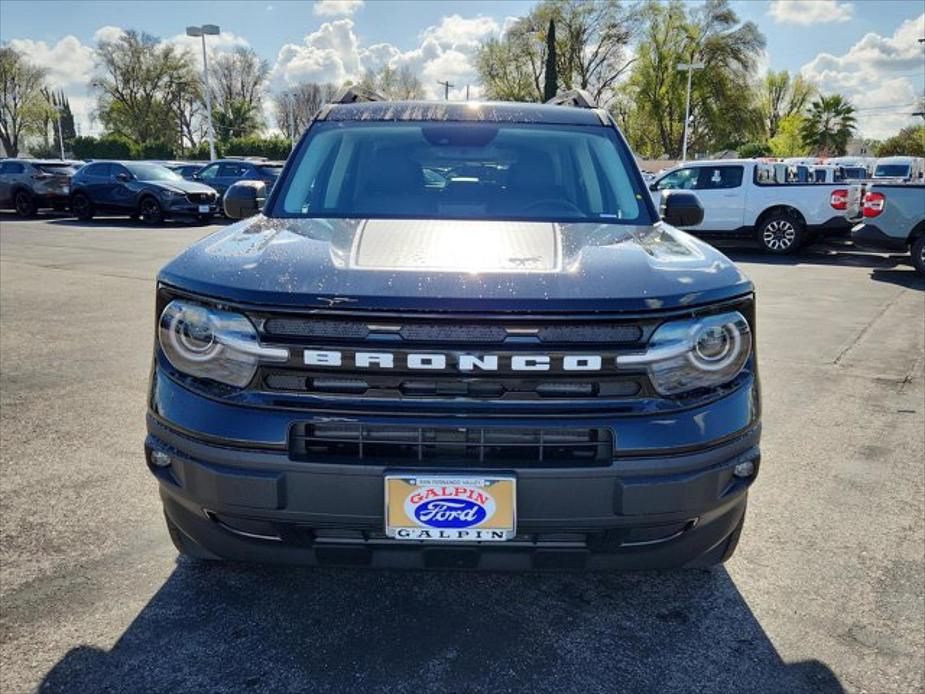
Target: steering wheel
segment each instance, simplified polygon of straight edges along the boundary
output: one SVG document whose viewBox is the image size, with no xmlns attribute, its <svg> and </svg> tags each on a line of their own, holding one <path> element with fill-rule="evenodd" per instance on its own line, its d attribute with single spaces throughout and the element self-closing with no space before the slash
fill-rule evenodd
<svg viewBox="0 0 925 694">
<path fill-rule="evenodd" d="M 544 206 L 558 208 L 582 217 L 586 216 L 583 211 L 570 201 L 559 198 L 547 198 L 532 202 L 523 209 L 523 212 L 528 212 L 536 208 Z"/>
</svg>

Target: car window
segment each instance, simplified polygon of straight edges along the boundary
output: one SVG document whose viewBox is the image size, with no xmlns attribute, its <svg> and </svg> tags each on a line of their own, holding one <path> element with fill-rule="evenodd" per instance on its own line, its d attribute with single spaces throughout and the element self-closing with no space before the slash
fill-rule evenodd
<svg viewBox="0 0 925 694">
<path fill-rule="evenodd" d="M 43 172 L 56 175 L 72 175 L 76 172 L 77 168 L 71 164 L 67 163 L 68 164 L 43 164 L 37 167 Z"/>
<path fill-rule="evenodd" d="M 87 165 L 81 170 L 84 175 L 99 177 L 105 177 L 109 175 L 111 165 L 107 163 L 92 163 Z"/>
<path fill-rule="evenodd" d="M 297 158 L 271 213 L 282 216 L 461 219 L 511 219 L 530 220 L 636 222 L 649 216 L 637 178 L 629 175 L 636 167 L 611 128 L 509 123 L 428 122 L 347 122 L 316 123 L 296 154 Z"/>
<path fill-rule="evenodd" d="M 216 177 L 218 172 L 219 166 L 218 164 L 212 164 L 200 170 L 198 177 L 205 179 L 212 179 Z"/>
<path fill-rule="evenodd" d="M 5 162 L 0 169 L 0 173 L 7 174 L 16 174 L 23 173 L 25 169 L 24 165 L 19 162 Z"/>
<path fill-rule="evenodd" d="M 658 182 L 657 187 L 660 190 L 670 189 L 671 190 L 677 189 L 690 190 L 696 186 L 698 174 L 697 170 L 693 168 L 686 168 L 677 170 L 665 176 Z"/>
<path fill-rule="evenodd" d="M 876 166 L 874 174 L 875 177 L 905 177 L 909 176 L 910 166 L 905 164 L 880 164 Z"/>
<path fill-rule="evenodd" d="M 130 163 L 125 168 L 136 178 L 141 181 L 176 181 L 182 178 L 180 175 L 164 166 L 154 164 L 138 163 Z"/>
<path fill-rule="evenodd" d="M 726 189 L 736 188 L 742 185 L 743 174 L 743 167 L 739 166 L 719 166 L 713 167 L 700 167 L 695 190 Z"/>
<path fill-rule="evenodd" d="M 242 164 L 234 163 L 222 163 L 219 169 L 219 176 L 225 178 L 237 178 L 243 176 L 247 170 L 247 166 Z"/>
<path fill-rule="evenodd" d="M 265 175 L 273 177 L 278 177 L 281 173 L 284 166 L 278 165 L 262 165 L 257 167 L 256 167 L 259 172 Z"/>
</svg>

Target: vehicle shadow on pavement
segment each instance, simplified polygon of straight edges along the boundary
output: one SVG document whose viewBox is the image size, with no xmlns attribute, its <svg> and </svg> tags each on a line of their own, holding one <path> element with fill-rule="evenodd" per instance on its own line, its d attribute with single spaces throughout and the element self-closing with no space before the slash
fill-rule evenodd
<svg viewBox="0 0 925 694">
<path fill-rule="evenodd" d="M 782 256 L 769 255 L 755 248 L 746 246 L 717 244 L 717 248 L 733 261 L 785 266 L 807 265 L 860 267 L 871 269 L 870 278 L 876 281 L 886 282 L 913 289 L 925 289 L 925 276 L 920 275 L 913 267 L 908 254 L 879 254 L 866 252 L 849 245 L 815 245 L 807 247 L 792 255 Z"/>
<path fill-rule="evenodd" d="M 477 692 L 481 691 L 670 692 L 844 692 L 832 670 L 816 660 L 785 664 L 725 570 L 626 574 L 495 574 L 291 569 L 226 565 L 200 565 L 181 559 L 171 576 L 109 652 L 85 645 L 74 648 L 44 676 L 40 692 L 140 691 L 302 691 Z"/>
</svg>

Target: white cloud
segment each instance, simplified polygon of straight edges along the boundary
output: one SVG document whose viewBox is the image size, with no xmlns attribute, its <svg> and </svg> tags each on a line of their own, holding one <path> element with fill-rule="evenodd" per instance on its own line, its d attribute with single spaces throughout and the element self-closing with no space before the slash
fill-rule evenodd
<svg viewBox="0 0 925 694">
<path fill-rule="evenodd" d="M 852 2 L 841 2 L 837 0 L 772 0 L 767 13 L 778 23 L 794 24 L 806 26 L 824 23 L 849 21 L 853 16 L 854 8 Z"/>
<path fill-rule="evenodd" d="M 93 66 L 93 53 L 91 48 L 82 44 L 75 36 L 68 35 L 52 46 L 43 41 L 35 41 L 28 39 L 14 39 L 10 41 L 10 46 L 27 57 L 30 62 L 46 69 L 48 85 L 54 89 L 60 89 L 76 83 L 86 83 L 89 79 Z"/>
<path fill-rule="evenodd" d="M 118 40 L 126 31 L 122 28 L 117 26 L 108 25 L 98 28 L 93 37 L 94 42 L 111 41 Z"/>
<path fill-rule="evenodd" d="M 386 65 L 396 68 L 407 67 L 419 75 L 428 98 L 443 98 L 444 92 L 436 80 L 448 80 L 456 86 L 450 92 L 452 98 L 465 98 L 466 85 L 472 85 L 470 96 L 477 96 L 475 85 L 477 75 L 471 59 L 480 41 L 502 30 L 495 20 L 485 17 L 465 18 L 455 14 L 443 18 L 439 24 L 427 28 L 419 34 L 420 45 L 404 52 L 389 42 L 361 47 L 352 19 L 344 18 L 325 23 L 316 31 L 306 36 L 302 44 L 286 44 L 279 52 L 273 71 L 272 83 L 275 90 L 302 82 L 330 82 L 338 85 L 347 80 L 358 81 L 367 70 L 377 71 Z"/>
<path fill-rule="evenodd" d="M 362 7 L 364 3 L 363 0 L 316 0 L 313 10 L 315 15 L 322 16 L 332 16 L 351 15 Z"/>
<path fill-rule="evenodd" d="M 442 17 L 439 25 L 429 27 L 420 33 L 421 40 L 433 39 L 443 48 L 474 51 L 481 41 L 499 32 L 500 28 L 497 22 L 489 17 L 480 16 L 472 18 L 464 18 L 457 14 Z"/>
<path fill-rule="evenodd" d="M 826 94 L 836 92 L 844 94 L 856 108 L 859 129 L 865 137 L 882 138 L 892 135 L 900 128 L 915 121 L 911 115 L 917 99 L 922 97 L 925 80 L 925 55 L 918 39 L 925 35 L 925 12 L 919 18 L 904 21 L 891 36 L 887 37 L 872 32 L 867 34 L 844 54 L 839 56 L 822 52 L 801 69 L 802 74 Z"/>
</svg>

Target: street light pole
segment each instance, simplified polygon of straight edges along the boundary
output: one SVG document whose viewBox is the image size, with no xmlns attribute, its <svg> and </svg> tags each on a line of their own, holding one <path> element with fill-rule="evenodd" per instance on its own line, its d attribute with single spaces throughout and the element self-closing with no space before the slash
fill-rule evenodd
<svg viewBox="0 0 925 694">
<path fill-rule="evenodd" d="M 295 129 L 296 131 L 294 120 L 294 92 L 289 92 L 286 94 L 287 98 L 288 117 L 289 125 L 289 134 L 291 149 L 294 149 L 295 141 Z"/>
<path fill-rule="evenodd" d="M 677 67 L 678 72 L 686 70 L 688 74 L 684 129 L 682 152 L 682 162 L 687 160 L 687 150 L 689 129 L 690 117 L 690 105 L 692 85 L 692 74 L 694 70 L 704 69 L 704 62 L 691 62 L 689 63 L 680 63 Z"/>
<path fill-rule="evenodd" d="M 200 37 L 202 42 L 203 62 L 203 77 L 205 90 L 210 150 L 210 160 L 214 161 L 216 157 L 214 128 L 213 125 L 211 103 L 211 95 L 209 83 L 209 76 L 206 43 L 206 35 L 218 35 L 221 29 L 216 25 L 202 25 L 201 27 L 191 26 L 187 27 L 186 32 L 187 36 L 196 37 Z"/>
</svg>

